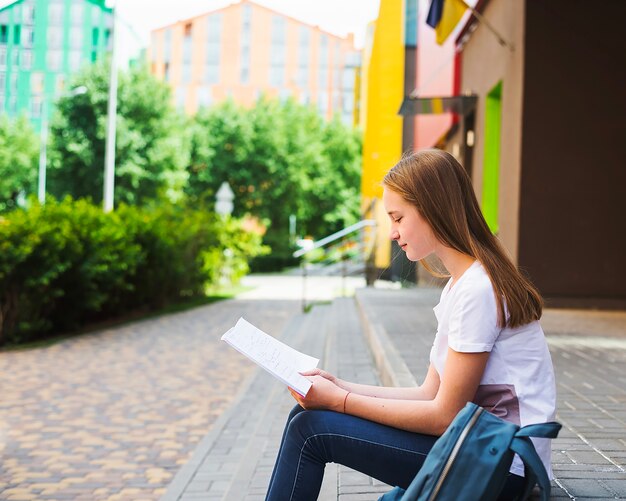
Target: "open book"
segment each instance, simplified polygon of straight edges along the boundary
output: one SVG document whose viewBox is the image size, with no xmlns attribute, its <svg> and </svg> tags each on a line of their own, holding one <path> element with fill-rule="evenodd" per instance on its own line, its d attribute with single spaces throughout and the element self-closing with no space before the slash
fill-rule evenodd
<svg viewBox="0 0 626 501">
<path fill-rule="evenodd" d="M 228 331 L 220 338 L 238 351 L 256 363 L 275 377 L 296 391 L 302 396 L 306 395 L 311 386 L 311 382 L 299 373 L 316 367 L 320 360 L 295 350 L 262 331 L 242 318 L 240 318 L 234 327 Z"/>
</svg>

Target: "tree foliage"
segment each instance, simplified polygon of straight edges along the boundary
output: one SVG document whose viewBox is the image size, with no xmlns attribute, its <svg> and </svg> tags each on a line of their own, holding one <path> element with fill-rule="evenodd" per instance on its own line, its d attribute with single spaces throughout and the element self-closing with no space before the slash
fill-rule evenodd
<svg viewBox="0 0 626 501">
<path fill-rule="evenodd" d="M 235 193 L 235 215 L 251 214 L 264 220 L 269 226 L 265 239 L 275 252 L 287 252 L 289 245 L 289 215 L 297 216 L 297 234 L 322 237 L 356 221 L 359 209 L 361 140 L 358 132 L 345 126 L 337 119 L 326 123 L 313 108 L 300 105 L 291 100 L 282 103 L 261 98 L 254 107 L 247 109 L 228 101 L 200 111 L 195 117 L 192 124 L 188 193 L 194 197 L 212 197 L 223 181 L 227 181 Z"/>
<path fill-rule="evenodd" d="M 115 203 L 140 204 L 163 194 L 173 200 L 181 195 L 187 177 L 185 168 L 188 162 L 188 148 L 183 117 L 172 107 L 169 87 L 149 74 L 144 66 L 138 66 L 119 73 L 115 167 Z M 50 192 L 59 197 L 69 194 L 75 198 L 91 197 L 95 202 L 102 201 L 109 80 L 109 65 L 105 62 L 99 62 L 85 69 L 72 80 L 72 87 L 86 86 L 86 94 L 62 97 L 57 104 L 57 111 L 51 123 L 51 145 Z"/>
<path fill-rule="evenodd" d="M 89 323 L 117 317 L 133 312 L 154 310 L 181 300 L 204 296 L 208 287 L 215 287 L 227 280 L 235 282 L 248 271 L 248 260 L 265 251 L 258 234 L 247 230 L 243 221 L 218 217 L 205 207 L 180 203 L 173 204 L 163 200 L 141 207 L 122 205 L 115 211 L 106 213 L 101 208 L 85 200 L 74 201 L 68 197 L 59 203 L 49 196 L 44 206 L 35 202 L 27 209 L 15 210 L 0 217 L 0 344 L 23 342 L 79 328 Z"/>
<path fill-rule="evenodd" d="M 4 113 L 0 118 L 0 212 L 16 207 L 19 195 L 35 194 L 38 176 L 38 169 L 39 141 L 37 135 L 28 121 L 25 117 L 10 120 Z"/>
</svg>

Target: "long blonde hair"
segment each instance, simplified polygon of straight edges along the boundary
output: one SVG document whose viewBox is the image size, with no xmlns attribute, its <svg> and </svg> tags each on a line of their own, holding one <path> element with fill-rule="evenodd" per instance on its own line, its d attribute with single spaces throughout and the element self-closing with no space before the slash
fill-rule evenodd
<svg viewBox="0 0 626 501">
<path fill-rule="evenodd" d="M 397 193 L 407 202 L 415 206 L 422 217 L 426 220 L 441 243 L 478 260 L 484 267 L 494 288 L 498 310 L 499 326 L 517 327 L 539 319 L 542 313 L 543 302 L 540 294 L 528 279 L 517 269 L 496 237 L 492 234 L 482 214 L 469 177 L 457 160 L 447 152 L 435 149 L 428 149 L 406 155 L 384 176 L 383 185 Z"/>
</svg>

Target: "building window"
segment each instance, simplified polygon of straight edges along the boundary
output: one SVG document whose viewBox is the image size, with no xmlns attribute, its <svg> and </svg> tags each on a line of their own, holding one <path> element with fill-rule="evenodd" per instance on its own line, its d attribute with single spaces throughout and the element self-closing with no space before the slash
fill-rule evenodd
<svg viewBox="0 0 626 501">
<path fill-rule="evenodd" d="M 183 83 L 187 84 L 191 82 L 192 72 L 192 68 L 191 64 L 183 64 L 182 69 L 182 83 Z"/>
<path fill-rule="evenodd" d="M 164 62 L 164 80 L 167 82 L 171 81 L 170 80 L 170 65 L 167 61 L 165 64 Z"/>
<path fill-rule="evenodd" d="M 164 50 L 163 48 L 164 54 L 164 61 L 165 63 L 169 63 L 171 59 L 172 41 L 172 34 L 170 29 L 166 29 L 164 32 Z"/>
<path fill-rule="evenodd" d="M 42 113 L 42 108 L 43 102 L 41 97 L 37 96 L 32 96 L 31 99 L 31 117 L 33 118 L 37 118 L 41 117 Z"/>
<path fill-rule="evenodd" d="M 310 31 L 308 27 L 300 26 L 299 31 L 298 61 L 297 83 L 300 87 L 304 88 L 308 86 L 309 71 L 308 73 L 310 57 Z"/>
<path fill-rule="evenodd" d="M 62 66 L 62 59 L 63 53 L 59 50 L 48 50 L 46 56 L 48 69 L 52 71 L 60 71 Z"/>
<path fill-rule="evenodd" d="M 343 105 L 342 110 L 343 114 L 351 117 L 353 112 L 353 95 L 348 93 L 347 93 L 343 95 L 342 104 Z"/>
<path fill-rule="evenodd" d="M 91 13 L 92 21 L 92 25 L 95 26 L 99 26 L 102 20 L 102 12 L 100 8 L 94 5 L 93 7 L 92 5 L 92 15 Z"/>
<path fill-rule="evenodd" d="M 82 55 L 81 51 L 78 51 L 74 50 L 69 52 L 69 67 L 72 72 L 76 71 L 80 68 L 82 61 Z"/>
<path fill-rule="evenodd" d="M 160 37 L 156 34 L 158 33 L 153 32 L 152 34 L 151 32 L 151 61 L 152 63 L 156 63 L 158 61 L 157 56 L 159 43 L 160 41 Z"/>
<path fill-rule="evenodd" d="M 5 47 L 0 47 L 0 68 L 6 68 L 7 64 L 7 48 Z"/>
<path fill-rule="evenodd" d="M 318 70 L 319 80 L 318 84 L 321 90 L 326 90 L 328 86 L 328 61 L 329 55 L 328 42 L 328 38 L 326 34 L 322 34 L 320 38 L 320 44 L 319 59 Z"/>
<path fill-rule="evenodd" d="M 92 28 L 92 44 L 93 48 L 96 48 L 98 46 L 99 36 L 100 31 L 99 28 L 95 27 L 96 28 Z"/>
<path fill-rule="evenodd" d="M 49 27 L 47 31 L 48 49 L 58 49 L 62 47 L 63 37 L 63 32 L 62 27 Z"/>
<path fill-rule="evenodd" d="M 328 109 L 328 93 L 325 91 L 320 91 L 318 94 L 318 109 L 320 113 L 324 116 L 326 116 Z"/>
<path fill-rule="evenodd" d="M 63 22 L 63 5 L 59 4 L 50 4 L 48 8 L 48 26 L 62 26 Z"/>
<path fill-rule="evenodd" d="M 62 93 L 65 87 L 65 75 L 61 74 L 57 74 L 55 77 L 55 93 L 58 94 Z M 42 76 L 43 78 L 43 73 Z"/>
<path fill-rule="evenodd" d="M 10 77 L 10 89 L 9 87 L 10 92 L 16 94 L 18 90 L 18 74 L 16 73 L 12 73 Z"/>
<path fill-rule="evenodd" d="M 252 8 L 249 4 L 244 4 L 242 7 L 242 18 L 244 27 L 247 27 L 249 32 L 251 28 L 252 16 Z"/>
<path fill-rule="evenodd" d="M 252 22 L 252 7 L 248 4 L 242 4 L 242 27 L 241 48 L 240 79 L 241 84 L 248 84 L 250 77 L 250 50 Z"/>
<path fill-rule="evenodd" d="M 72 27 L 70 30 L 70 48 L 74 49 L 78 49 L 82 48 L 83 42 L 83 27 Z"/>
<path fill-rule="evenodd" d="M 34 31 L 33 29 L 28 27 L 24 27 L 22 31 L 23 46 L 26 47 L 30 48 L 33 46 L 34 42 Z M 19 30 L 15 30 L 15 37 L 19 39 Z"/>
<path fill-rule="evenodd" d="M 279 100 L 282 102 L 284 102 L 288 100 L 291 96 L 291 90 L 287 88 L 283 88 L 279 90 Z"/>
<path fill-rule="evenodd" d="M 217 65 L 207 65 L 205 75 L 205 82 L 211 84 L 215 84 L 219 82 L 219 66 Z"/>
<path fill-rule="evenodd" d="M 84 11 L 83 0 L 73 0 L 70 9 L 70 20 L 72 25 L 77 26 L 83 26 L 83 19 Z"/>
<path fill-rule="evenodd" d="M 176 98 L 176 106 L 180 109 L 184 109 L 186 98 L 186 93 L 187 95 L 186 88 L 184 87 L 178 87 L 175 92 Z"/>
<path fill-rule="evenodd" d="M 4 71 L 0 71 L 0 95 L 4 95 L 6 92 L 6 74 Z"/>
<path fill-rule="evenodd" d="M 1 25 L 0 26 L 0 44 L 7 44 L 8 42 L 8 25 L 4 24 L 3 24 Z"/>
<path fill-rule="evenodd" d="M 8 102 L 7 111 L 12 114 L 15 114 L 17 111 L 17 99 L 15 96 L 11 96 L 13 97 L 10 97 Z"/>
<path fill-rule="evenodd" d="M 206 65 L 205 82 L 211 84 L 219 83 L 219 72 L 221 48 L 221 28 L 222 18 L 221 14 L 215 14 L 207 17 L 207 33 L 206 56 Z"/>
<path fill-rule="evenodd" d="M 19 25 L 15 25 L 13 29 L 13 41 L 14 45 L 19 45 L 21 42 L 21 26 Z"/>
<path fill-rule="evenodd" d="M 25 48 L 22 52 L 22 57 L 21 66 L 23 70 L 30 70 L 32 66 L 32 51 Z"/>
<path fill-rule="evenodd" d="M 11 57 L 11 65 L 14 69 L 19 67 L 20 58 L 20 54 L 19 47 L 14 47 L 12 51 L 11 52 L 12 56 Z"/>
<path fill-rule="evenodd" d="M 286 19 L 280 16 L 273 16 L 272 20 L 272 24 L 270 54 L 270 85 L 276 87 L 284 86 L 285 78 L 286 42 Z"/>
<path fill-rule="evenodd" d="M 211 88 L 208 86 L 202 86 L 198 88 L 197 101 L 199 107 L 206 107 L 212 104 L 213 101 Z"/>
<path fill-rule="evenodd" d="M 104 35 L 105 41 L 104 39 L 106 49 L 108 50 L 112 50 L 113 44 L 113 40 L 112 33 L 111 29 L 106 29 L 104 33 Z"/>
<path fill-rule="evenodd" d="M 27 25 L 34 25 L 35 11 L 34 5 L 29 2 L 24 2 L 22 8 L 22 14 L 23 23 Z"/>
<path fill-rule="evenodd" d="M 35 94 L 39 94 L 43 92 L 44 82 L 44 74 L 41 72 L 33 72 L 31 75 L 31 91 Z"/>
<path fill-rule="evenodd" d="M 340 46 L 339 42 L 336 42 L 334 51 L 333 64 L 333 68 L 334 80 L 333 85 L 336 90 L 340 87 L 341 77 L 341 55 Z"/>
</svg>

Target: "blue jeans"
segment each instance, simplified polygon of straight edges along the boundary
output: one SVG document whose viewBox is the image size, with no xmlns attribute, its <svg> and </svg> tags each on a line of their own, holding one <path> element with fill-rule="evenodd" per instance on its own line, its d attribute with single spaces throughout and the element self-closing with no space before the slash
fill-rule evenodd
<svg viewBox="0 0 626 501">
<path fill-rule="evenodd" d="M 332 462 L 344 465 L 393 486 L 407 488 L 415 476 L 438 437 L 409 432 L 379 424 L 353 416 L 324 410 L 307 411 L 297 405 L 291 412 L 287 421 L 265 501 L 293 501 L 316 500 L 320 489 L 326 463 Z M 511 474 L 504 490 L 512 488 L 515 493 L 522 492 L 523 478 Z M 515 499 L 512 495 L 500 499 Z"/>
</svg>

